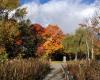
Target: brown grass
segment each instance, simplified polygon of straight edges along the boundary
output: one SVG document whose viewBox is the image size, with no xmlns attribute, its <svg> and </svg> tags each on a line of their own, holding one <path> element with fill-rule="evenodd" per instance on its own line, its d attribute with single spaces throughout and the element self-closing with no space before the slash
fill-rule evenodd
<svg viewBox="0 0 100 80">
<path fill-rule="evenodd" d="M 100 80 L 100 63 L 96 61 L 89 61 L 91 62 L 87 61 L 82 62 L 84 63 L 80 62 L 75 62 L 71 64 L 71 63 L 66 65 L 68 66 L 66 67 L 69 72 L 70 75 L 73 76 L 74 80 Z"/>
<path fill-rule="evenodd" d="M 0 80 L 42 80 L 50 70 L 50 67 L 48 62 L 43 61 L 36 59 L 37 60 L 30 59 L 26 60 L 28 59 L 21 59 L 19 60 L 10 60 L 3 62 L 0 63 Z"/>
</svg>

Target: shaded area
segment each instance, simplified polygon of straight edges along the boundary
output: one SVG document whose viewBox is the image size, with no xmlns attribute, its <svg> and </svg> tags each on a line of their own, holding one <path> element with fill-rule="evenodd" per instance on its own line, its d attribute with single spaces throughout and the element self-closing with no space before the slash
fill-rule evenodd
<svg viewBox="0 0 100 80">
<path fill-rule="evenodd" d="M 66 56 L 66 60 L 68 61 L 71 60 L 75 60 L 75 58 L 76 54 L 72 53 L 66 53 L 62 52 L 58 51 L 60 52 L 56 51 L 55 53 L 51 54 L 49 54 L 49 58 L 50 56 L 51 60 L 56 61 L 63 61 L 63 57 Z M 86 57 L 87 55 L 83 53 L 78 53 L 77 55 L 77 59 L 80 60 L 86 59 Z"/>
</svg>

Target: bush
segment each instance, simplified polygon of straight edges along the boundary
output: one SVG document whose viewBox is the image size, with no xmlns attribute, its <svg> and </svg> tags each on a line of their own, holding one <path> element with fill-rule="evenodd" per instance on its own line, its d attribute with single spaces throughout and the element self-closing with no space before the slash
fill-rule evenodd
<svg viewBox="0 0 100 80">
<path fill-rule="evenodd" d="M 7 59 L 8 57 L 8 55 L 4 48 L 0 48 L 0 61 L 3 61 Z"/>
<path fill-rule="evenodd" d="M 10 60 L 0 63 L 0 80 L 42 80 L 50 70 L 50 67 L 48 62 L 41 61 L 36 59 L 37 60 L 29 59 L 28 60 L 26 59 L 23 60 L 23 59 L 18 60 L 14 59 L 16 60 Z"/>
</svg>

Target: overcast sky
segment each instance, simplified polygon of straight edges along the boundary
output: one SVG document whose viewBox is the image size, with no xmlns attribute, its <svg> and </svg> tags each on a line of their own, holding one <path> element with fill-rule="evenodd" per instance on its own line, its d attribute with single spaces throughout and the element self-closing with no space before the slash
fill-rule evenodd
<svg viewBox="0 0 100 80">
<path fill-rule="evenodd" d="M 69 33 L 74 32 L 76 28 L 77 28 L 79 23 L 82 23 L 85 19 L 90 17 L 93 16 L 93 15 L 95 11 L 95 7 L 98 6 L 99 6 L 100 2 L 100 0 L 21 0 L 20 3 L 21 1 L 21 6 L 23 7 L 27 7 L 28 14 L 27 15 L 26 14 L 27 18 L 31 19 L 32 23 L 38 23 L 45 27 L 49 24 L 57 24 L 64 32 L 65 33 Z"/>
</svg>

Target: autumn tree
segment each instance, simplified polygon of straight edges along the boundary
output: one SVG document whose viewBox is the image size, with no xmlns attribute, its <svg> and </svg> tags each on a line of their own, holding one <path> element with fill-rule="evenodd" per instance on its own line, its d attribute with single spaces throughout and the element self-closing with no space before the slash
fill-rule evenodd
<svg viewBox="0 0 100 80">
<path fill-rule="evenodd" d="M 9 54 L 9 57 L 13 57 L 17 55 L 19 53 L 23 52 L 24 48 L 25 50 L 24 46 L 27 44 L 24 42 L 23 43 L 24 39 L 22 38 L 26 38 L 29 34 L 30 35 L 29 27 L 31 23 L 29 19 L 24 19 L 26 12 L 26 8 L 22 8 L 21 10 L 21 8 L 17 8 L 19 5 L 19 0 L 14 0 L 16 1 L 12 0 L 8 1 L 10 0 L 1 0 L 0 7 L 0 39 L 2 44 L 5 48 L 6 52 Z M 16 13 L 12 14 L 12 16 L 8 17 L 11 11 L 12 11 L 15 10 L 15 12 Z M 29 40 L 27 43 L 28 46 L 29 42 Z M 29 52 L 31 52 L 30 50 Z"/>
<path fill-rule="evenodd" d="M 19 0 L 14 1 L 12 0 L 8 1 L 10 0 L 0 0 L 0 48 L 5 48 L 2 50 L 6 50 L 4 51 L 5 53 L 8 52 L 9 54 L 9 49 L 11 53 L 13 48 L 13 46 L 12 48 L 13 44 L 15 35 L 18 30 L 18 25 L 16 21 L 11 19 L 8 19 L 8 16 L 10 12 L 19 6 Z"/>
<path fill-rule="evenodd" d="M 0 0 L 0 8 L 9 9 L 13 9 L 19 6 L 19 0 L 14 0 L 16 1 L 12 0 L 8 1 L 10 0 Z"/>
<path fill-rule="evenodd" d="M 48 26 L 45 30 L 44 34 L 43 34 L 45 41 L 43 44 L 43 47 L 45 51 L 45 56 L 48 56 L 48 54 L 51 54 L 60 49 L 63 48 L 62 41 L 64 37 L 64 35 L 60 28 L 56 25 L 48 25 Z"/>
<path fill-rule="evenodd" d="M 25 29 L 27 29 L 27 30 L 23 30 L 21 31 L 22 33 L 21 33 L 21 36 L 22 38 L 21 39 L 22 39 L 23 45 L 27 49 L 25 54 L 28 57 L 29 56 L 31 57 L 31 56 L 37 56 L 37 48 L 40 46 L 40 44 L 42 44 L 42 41 L 43 41 L 41 34 L 43 30 L 43 27 L 40 25 L 39 24 L 32 24 L 29 27 L 27 26 L 27 28 L 25 28 Z M 22 26 L 25 27 L 25 26 Z M 21 28 L 24 29 L 24 28 Z M 22 31 L 23 31 L 23 32 Z"/>
<path fill-rule="evenodd" d="M 19 6 L 19 0 L 14 0 L 16 1 L 12 0 L 0 0 L 0 20 L 3 19 L 7 18 L 5 19 L 7 19 L 10 12 Z"/>
</svg>

